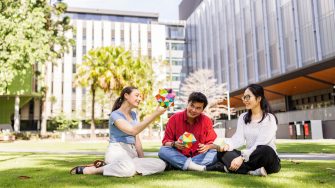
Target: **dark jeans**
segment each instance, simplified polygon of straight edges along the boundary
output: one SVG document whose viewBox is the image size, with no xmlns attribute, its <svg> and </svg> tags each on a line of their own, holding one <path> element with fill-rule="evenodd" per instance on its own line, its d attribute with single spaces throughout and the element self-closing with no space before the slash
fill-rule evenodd
<svg viewBox="0 0 335 188">
<path fill-rule="evenodd" d="M 281 168 L 280 161 L 280 160 L 276 153 L 270 146 L 264 145 L 259 145 L 251 154 L 248 162 L 243 162 L 239 169 L 236 171 L 231 171 L 229 170 L 229 172 L 241 174 L 246 174 L 250 171 L 256 170 L 257 169 L 263 166 L 268 174 L 275 173 L 279 172 Z M 217 155 L 218 160 L 221 162 L 229 169 L 230 165 L 231 165 L 232 160 L 239 156 L 241 156 L 241 152 L 237 150 L 233 150 L 233 151 L 222 152 L 218 152 Z"/>
</svg>

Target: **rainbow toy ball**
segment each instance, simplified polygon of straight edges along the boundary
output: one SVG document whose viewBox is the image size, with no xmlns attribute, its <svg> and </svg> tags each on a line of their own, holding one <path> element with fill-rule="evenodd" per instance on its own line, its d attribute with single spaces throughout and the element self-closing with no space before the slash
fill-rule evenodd
<svg viewBox="0 0 335 188">
<path fill-rule="evenodd" d="M 191 148 L 194 142 L 195 144 L 196 140 L 196 139 L 192 133 L 185 132 L 184 134 L 179 137 L 178 142 L 182 143 L 186 148 Z"/>
<path fill-rule="evenodd" d="M 171 106 L 174 106 L 174 99 L 176 95 L 174 91 L 171 89 L 159 89 L 159 93 L 155 96 L 157 101 L 160 105 L 161 106 L 165 108 L 167 108 Z"/>
</svg>

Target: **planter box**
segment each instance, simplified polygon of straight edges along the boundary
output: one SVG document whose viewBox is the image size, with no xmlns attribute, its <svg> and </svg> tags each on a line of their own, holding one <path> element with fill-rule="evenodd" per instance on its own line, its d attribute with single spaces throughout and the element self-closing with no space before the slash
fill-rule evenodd
<svg viewBox="0 0 335 188">
<path fill-rule="evenodd" d="M 13 135 L 3 135 L 5 136 L 0 136 L 0 141 L 14 141 L 15 140 L 15 136 Z"/>
</svg>

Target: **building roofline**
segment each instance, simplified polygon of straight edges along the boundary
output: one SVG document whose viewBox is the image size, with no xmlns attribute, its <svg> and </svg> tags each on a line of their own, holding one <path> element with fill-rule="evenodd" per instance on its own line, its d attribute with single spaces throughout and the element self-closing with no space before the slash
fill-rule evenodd
<svg viewBox="0 0 335 188">
<path fill-rule="evenodd" d="M 86 13 L 104 15 L 113 15 L 126 16 L 137 17 L 154 18 L 158 19 L 159 15 L 158 13 L 143 12 L 131 11 L 122 11 L 116 10 L 98 9 L 81 8 L 77 7 L 67 7 L 69 8 L 65 11 L 68 13 Z"/>
<path fill-rule="evenodd" d="M 310 74 L 316 72 L 324 70 L 330 68 L 334 67 L 335 57 L 329 57 L 319 62 L 315 63 L 296 69 L 284 74 L 279 75 L 263 81 L 256 83 L 257 84 L 261 85 L 264 87 L 271 86 L 271 85 L 286 81 Z M 238 89 L 231 92 L 230 93 L 231 96 L 236 96 L 244 92 L 244 91 L 246 87 L 245 87 Z"/>
<path fill-rule="evenodd" d="M 182 20 L 160 20 L 156 23 L 164 25 L 179 26 L 184 26 L 186 25 L 186 21 Z"/>
</svg>

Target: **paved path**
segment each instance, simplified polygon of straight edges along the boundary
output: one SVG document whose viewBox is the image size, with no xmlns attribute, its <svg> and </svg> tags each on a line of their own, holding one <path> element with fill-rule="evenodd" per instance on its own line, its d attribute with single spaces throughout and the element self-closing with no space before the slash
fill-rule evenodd
<svg viewBox="0 0 335 188">
<path fill-rule="evenodd" d="M 335 154 L 312 153 L 311 153 L 279 153 L 279 157 L 282 159 L 295 160 L 335 160 Z M 37 150 L 25 150 L 19 149 L 21 150 L 9 149 L 0 149 L 0 152 L 13 153 L 39 153 L 58 154 L 73 154 L 92 155 L 102 155 L 106 154 L 104 152 L 84 151 L 57 151 Z M 144 152 L 145 157 L 146 156 L 158 156 L 158 152 Z"/>
</svg>

